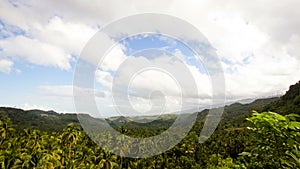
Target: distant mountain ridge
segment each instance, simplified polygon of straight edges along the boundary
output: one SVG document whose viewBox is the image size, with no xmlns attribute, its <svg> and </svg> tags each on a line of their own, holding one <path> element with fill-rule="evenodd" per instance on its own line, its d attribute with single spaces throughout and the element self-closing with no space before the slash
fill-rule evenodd
<svg viewBox="0 0 300 169">
<path fill-rule="evenodd" d="M 277 112 L 284 115 L 286 114 L 293 113 L 300 114 L 300 80 L 299 82 L 291 86 L 287 92 L 283 96 L 279 97 L 259 99 L 255 100 L 251 103 L 243 104 L 238 102 L 228 105 L 224 107 L 224 111 L 221 123 L 225 124 L 227 123 L 231 123 L 237 126 L 241 126 L 246 122 L 245 118 L 250 116 L 252 110 L 263 111 L 272 111 Z M 31 110 L 26 111 L 21 109 L 6 107 L 0 107 L 0 115 L 9 117 L 16 126 L 17 129 L 34 128 L 46 131 L 60 131 L 70 123 L 74 123 L 76 125 L 80 125 L 76 114 L 66 114 L 58 113 L 53 111 Z M 149 123 L 139 123 L 129 120 L 122 116 L 117 117 L 113 117 L 105 119 L 110 125 L 114 127 L 119 127 L 126 124 L 127 125 L 134 128 L 137 127 L 160 127 L 165 128 L 169 126 L 173 123 L 176 118 L 175 115 L 170 114 L 168 115 L 163 115 L 155 120 Z M 209 111 L 210 110 L 206 109 L 198 113 L 197 121 L 199 122 L 204 121 L 206 116 Z M 144 118 L 148 120 L 155 117 L 147 116 L 143 117 L 134 117 L 130 119 L 138 118 L 140 120 Z M 88 117 L 96 120 L 97 118 Z M 103 121 L 104 119 L 97 119 Z"/>
<path fill-rule="evenodd" d="M 7 107 L 0 107 L 0 113 L 10 118 L 15 125 L 17 129 L 29 128 L 33 128 L 48 131 L 60 131 L 70 123 L 74 123 L 76 125 L 80 125 L 76 114 L 66 114 L 58 113 L 54 111 L 32 110 L 24 110 L 15 108 Z M 171 126 L 175 119 L 176 119 L 176 115 L 172 114 L 168 114 L 166 115 L 162 115 L 156 119 L 155 118 L 155 116 L 135 117 L 130 118 L 134 120 L 136 117 L 139 121 L 144 118 L 147 120 L 151 119 L 155 119 L 155 120 L 149 123 L 139 123 L 129 120 L 125 117 L 121 116 L 108 118 L 106 120 L 109 124 L 115 127 L 121 126 L 125 124 L 134 127 L 145 127 L 149 126 L 156 127 L 166 127 Z M 228 120 L 244 114 L 251 111 L 251 110 L 261 108 L 265 105 L 279 99 L 277 98 L 270 98 L 266 99 L 259 99 L 247 104 L 235 103 L 224 107 L 223 119 Z M 198 112 L 198 120 L 203 120 L 208 113 L 208 109 Z"/>
</svg>

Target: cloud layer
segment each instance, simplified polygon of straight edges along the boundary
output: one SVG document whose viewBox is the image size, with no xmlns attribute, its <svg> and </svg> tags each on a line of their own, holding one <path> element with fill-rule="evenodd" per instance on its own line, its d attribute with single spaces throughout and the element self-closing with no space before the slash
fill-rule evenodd
<svg viewBox="0 0 300 169">
<path fill-rule="evenodd" d="M 158 1 L 140 2 L 136 0 L 124 1 L 118 1 L 114 0 L 108 1 L 103 0 L 99 1 L 95 0 L 87 3 L 77 0 L 66 0 L 62 2 L 57 0 L 47 1 L 0 1 L 0 73 L 11 74 L 22 71 L 18 66 L 18 62 L 25 62 L 29 64 L 57 68 L 65 71 L 74 69 L 74 62 L 87 42 L 102 26 L 120 18 L 134 14 L 149 12 L 168 14 L 185 20 L 199 29 L 216 49 L 222 63 L 225 75 L 226 85 L 226 96 L 229 101 L 254 97 L 262 97 L 281 94 L 292 84 L 300 79 L 300 23 L 298 6 L 300 6 L 300 0 L 290 0 L 275 3 L 271 0 L 256 0 L 247 2 L 234 0 L 226 0 L 221 2 L 216 0 L 208 1 L 204 0 L 172 1 Z M 96 72 L 96 81 L 106 88 L 110 90 L 113 77 L 110 72 L 117 70 L 119 64 L 128 57 L 124 51 L 124 46 L 120 46 L 110 53 L 112 59 L 103 62 L 102 69 Z M 60 92 L 65 90 L 64 86 L 70 86 L 72 82 L 66 81 L 63 86 L 53 85 L 56 90 L 50 90 L 51 86 L 42 89 L 48 92 L 38 93 L 36 98 L 51 94 L 49 92 Z M 200 90 L 204 96 L 209 96 L 210 84 L 206 82 L 197 85 Z M 200 72 L 191 66 L 189 68 L 196 79 L 204 79 Z M 142 81 L 133 85 L 149 90 L 143 79 L 136 79 Z M 36 85 L 36 90 L 40 91 L 40 85 Z M 159 86 L 168 85 L 173 86 L 171 82 Z M 73 111 L 71 106 L 65 109 Z M 68 96 L 69 102 L 73 98 Z"/>
</svg>

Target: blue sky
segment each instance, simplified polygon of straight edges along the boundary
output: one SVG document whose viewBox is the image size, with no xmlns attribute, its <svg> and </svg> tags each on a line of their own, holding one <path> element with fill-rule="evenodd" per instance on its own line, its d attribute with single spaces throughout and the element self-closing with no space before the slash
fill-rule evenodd
<svg viewBox="0 0 300 169">
<path fill-rule="evenodd" d="M 0 4 L 0 93 L 0 106 L 7 106 L 32 109 L 54 110 L 60 112 L 76 112 L 73 102 L 73 75 L 78 58 L 85 45 L 94 34 L 105 25 L 125 16 L 147 12 L 167 14 L 185 20 L 201 31 L 216 50 L 223 68 L 226 85 L 226 97 L 228 102 L 248 98 L 267 97 L 282 94 L 287 90 L 289 85 L 296 83 L 300 78 L 300 49 L 300 22 L 298 18 L 300 11 L 296 8 L 300 5 L 298 0 L 291 0 L 285 1 L 285 7 L 281 5 L 276 5 L 270 0 L 265 0 L 263 6 L 259 0 L 250 2 L 227 1 L 221 2 L 214 0 L 208 2 L 203 0 L 183 2 L 173 1 L 162 3 L 149 2 L 145 4 L 138 1 L 123 2 L 109 1 L 94 1 L 88 4 L 78 1 L 67 0 L 63 2 L 46 1 L 40 2 L 31 0 L 27 1 L 14 1 L 2 0 Z M 183 60 L 184 65 L 188 67 L 196 81 L 200 96 L 197 101 L 190 101 L 202 105 L 209 105 L 211 87 L 203 66 L 198 61 L 190 50 L 180 42 L 158 35 L 129 38 L 117 45 L 108 55 L 108 60 L 96 72 L 95 83 L 99 93 L 105 93 L 105 97 L 96 98 L 99 106 L 105 108 L 105 116 L 115 115 L 114 106 L 110 99 L 113 74 L 123 60 L 133 58 L 132 54 L 143 49 L 151 49 L 163 50 Z M 133 90 L 142 91 L 139 97 L 132 97 L 131 101 L 136 110 L 144 111 L 149 108 L 149 100 L 142 97 L 154 87 L 161 89 L 167 88 L 170 95 L 168 104 L 173 105 L 177 104 L 175 96 L 177 88 L 170 78 L 163 73 L 159 75 L 154 71 L 148 71 L 138 76 L 132 84 Z M 169 65 L 171 57 L 162 55 L 152 60 L 144 56 L 150 64 Z M 133 59 L 137 64 L 146 63 L 140 56 Z M 173 66 L 181 63 L 172 61 Z M 165 81 L 164 85 L 158 82 Z M 152 86 L 147 84 L 150 80 Z"/>
</svg>

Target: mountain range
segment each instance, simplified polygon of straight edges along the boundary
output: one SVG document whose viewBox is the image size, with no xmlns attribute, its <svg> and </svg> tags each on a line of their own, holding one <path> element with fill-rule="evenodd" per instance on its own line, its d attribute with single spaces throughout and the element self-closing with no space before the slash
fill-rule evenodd
<svg viewBox="0 0 300 169">
<path fill-rule="evenodd" d="M 291 85 L 289 89 L 283 96 L 279 97 L 266 98 L 258 99 L 246 104 L 243 104 L 238 102 L 225 106 L 221 122 L 220 125 L 225 125 L 230 122 L 234 126 L 243 126 L 248 122 L 244 119 L 250 116 L 252 110 L 261 111 L 272 111 L 277 112 L 284 115 L 291 113 L 300 114 L 300 80 L 297 84 Z M 58 113 L 53 111 L 33 110 L 24 110 L 15 108 L 7 107 L 0 107 L 0 115 L 9 117 L 18 130 L 21 130 L 25 128 L 30 128 L 39 129 L 45 131 L 60 131 L 64 128 L 70 123 L 74 123 L 76 125 L 80 125 L 79 121 L 76 114 L 68 114 Z M 131 117 L 130 120 L 125 117 L 121 116 L 117 117 L 113 117 L 105 119 L 111 126 L 115 127 L 119 127 L 123 125 L 127 125 L 127 127 L 160 127 L 164 128 L 172 125 L 176 118 L 176 115 L 172 114 L 165 115 L 161 115 L 156 120 L 154 116 L 143 116 Z M 197 122 L 203 122 L 205 118 L 210 109 L 206 109 L 199 112 L 190 112 L 193 113 L 198 113 L 197 118 Z M 144 119 L 144 120 L 151 121 L 150 123 L 140 123 L 134 122 L 134 118 L 140 121 Z M 99 120 L 103 121 L 103 119 L 99 119 L 91 117 L 89 115 L 85 115 L 94 120 Z"/>
</svg>

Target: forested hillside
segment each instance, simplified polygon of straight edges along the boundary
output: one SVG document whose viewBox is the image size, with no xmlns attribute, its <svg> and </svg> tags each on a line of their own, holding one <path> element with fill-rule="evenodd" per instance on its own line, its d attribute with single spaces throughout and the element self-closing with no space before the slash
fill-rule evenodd
<svg viewBox="0 0 300 169">
<path fill-rule="evenodd" d="M 6 107 L 0 107 L 0 111 L 1 115 L 3 115 L 9 117 L 14 125 L 15 125 L 16 129 L 21 130 L 28 128 L 38 129 L 44 131 L 62 131 L 69 123 L 73 123 L 77 125 L 79 125 L 78 119 L 76 114 L 60 114 L 53 111 L 31 110 L 26 111 L 21 109 L 12 108 Z"/>
<path fill-rule="evenodd" d="M 1 108 L 0 135 L 0 158 L 1 168 L 211 168 L 300 168 L 300 133 L 299 112 L 300 84 L 299 82 L 289 88 L 284 96 L 279 98 L 261 99 L 248 104 L 242 104 L 236 103 L 225 107 L 223 118 L 217 129 L 214 133 L 207 141 L 202 144 L 198 143 L 199 134 L 203 126 L 204 120 L 208 110 L 203 111 L 198 113 L 198 118 L 193 128 L 185 138 L 176 146 L 164 153 L 153 157 L 140 159 L 126 158 L 114 155 L 96 145 L 85 133 L 79 125 L 75 115 L 69 115 L 59 114 L 52 112 L 30 111 L 26 111 L 9 108 Z M 162 118 L 150 124 L 139 128 L 139 124 L 127 121 L 122 117 L 118 117 L 107 119 L 111 125 L 124 134 L 137 137 L 148 137 L 166 130 L 173 121 L 173 116 L 165 116 L 165 119 Z M 51 124 L 61 125 L 55 128 L 50 128 Z M 64 125 L 70 122 L 74 122 L 75 124 Z M 118 140 L 116 146 L 123 140 Z M 270 110 L 279 113 L 268 112 Z M 64 126 L 64 130 L 59 129 Z M 153 144 L 159 144 L 154 141 Z M 101 134 L 97 137 L 101 138 Z"/>
<path fill-rule="evenodd" d="M 0 107 L 0 113 L 10 118 L 12 122 L 18 130 L 22 130 L 25 128 L 29 128 L 38 129 L 44 131 L 62 131 L 69 123 L 73 123 L 76 125 L 80 125 L 76 114 L 66 114 L 58 113 L 53 111 L 31 110 L 26 111 L 21 109 L 6 107 Z M 278 100 L 278 98 L 267 98 L 265 99 L 260 99 L 256 100 L 251 103 L 247 104 L 235 103 L 228 106 L 225 106 L 223 116 L 223 122 L 233 121 L 234 125 L 239 125 L 245 123 L 245 117 L 247 117 L 251 114 L 251 110 L 263 110 L 264 107 L 272 102 Z M 175 115 L 162 115 L 159 119 L 155 120 L 148 124 L 144 123 L 140 124 L 133 121 L 128 120 L 124 117 L 114 117 L 106 119 L 113 127 L 119 127 L 125 124 L 129 127 L 161 127 L 165 128 L 173 124 L 176 117 Z M 198 113 L 198 117 L 197 121 L 202 122 L 207 114 L 209 110 L 204 110 Z M 152 118 L 150 117 L 135 117 L 140 119 L 145 118 Z"/>
<path fill-rule="evenodd" d="M 299 82 L 295 84 L 290 86 L 288 91 L 277 101 L 271 103 L 266 106 L 265 106 L 264 110 L 268 110 L 277 112 L 284 115 L 290 113 L 288 112 L 292 112 L 300 114 L 300 80 Z"/>
</svg>

